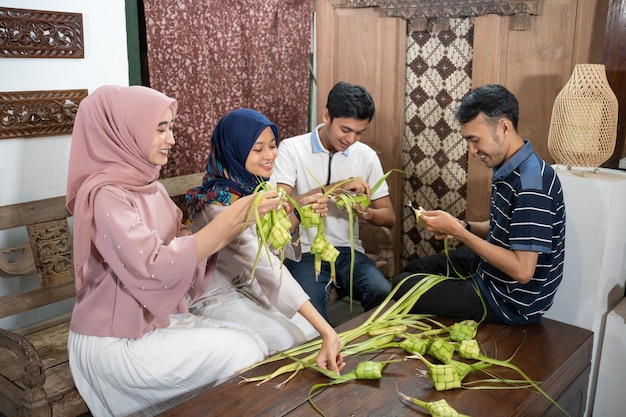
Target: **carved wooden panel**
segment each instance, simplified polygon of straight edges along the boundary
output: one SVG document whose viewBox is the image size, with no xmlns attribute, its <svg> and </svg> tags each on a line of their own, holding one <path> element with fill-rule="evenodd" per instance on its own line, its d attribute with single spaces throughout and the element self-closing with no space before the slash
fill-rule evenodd
<svg viewBox="0 0 626 417">
<path fill-rule="evenodd" d="M 514 30 L 525 30 L 529 29 L 528 15 L 540 15 L 542 0 L 415 0 L 338 0 L 345 1 L 349 7 L 380 7 L 388 17 L 401 17 L 409 21 L 410 31 L 425 30 L 436 20 L 438 25 L 448 26 L 447 18 L 474 17 L 490 14 L 516 16 L 512 24 Z M 441 31 L 448 27 L 439 27 Z"/>
<path fill-rule="evenodd" d="M 61 219 L 27 226 L 28 233 L 42 289 L 59 285 L 74 280 L 73 258 L 72 251 L 72 239 L 69 226 L 66 219 Z"/>
<path fill-rule="evenodd" d="M 347 0 L 350 7 L 370 7 L 375 6 L 395 12 L 394 16 L 409 18 L 416 16 L 429 18 L 446 17 L 462 17 L 479 16 L 487 14 L 511 15 L 519 13 L 539 14 L 541 0 L 448 0 L 444 1 L 440 0 Z"/>
<path fill-rule="evenodd" d="M 0 12 L 0 58 L 83 58 L 84 54 L 82 14 L 48 11 L 7 8 L 1 7 Z"/>
<path fill-rule="evenodd" d="M 0 92 L 0 139 L 34 136 L 47 136 L 65 134 L 71 134 L 79 103 L 88 95 L 88 90 L 81 90 L 28 91 L 22 92 Z"/>
</svg>

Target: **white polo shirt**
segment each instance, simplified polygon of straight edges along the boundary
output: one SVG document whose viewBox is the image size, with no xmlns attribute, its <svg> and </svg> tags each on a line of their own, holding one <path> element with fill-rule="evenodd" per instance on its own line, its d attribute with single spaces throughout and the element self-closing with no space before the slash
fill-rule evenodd
<svg viewBox="0 0 626 417">
<path fill-rule="evenodd" d="M 362 177 L 372 188 L 384 174 L 379 158 L 375 151 L 367 145 L 360 142 L 356 142 L 343 152 L 331 153 L 323 147 L 320 141 L 318 131 L 323 124 L 319 124 L 313 132 L 282 140 L 279 145 L 271 182 L 287 184 L 293 188 L 293 195 L 301 195 L 321 186 L 351 178 Z M 335 247 L 350 246 L 349 222 L 348 213 L 331 202 L 328 206 L 329 210 L 328 215 L 325 219 L 324 230 L 327 238 Z M 302 252 L 309 252 L 311 243 L 317 230 L 313 228 L 307 231 L 301 231 Z M 388 185 L 385 180 L 371 197 L 375 200 L 389 195 Z M 354 223 L 355 249 L 364 252 L 361 242 L 358 238 L 358 221 Z"/>
</svg>

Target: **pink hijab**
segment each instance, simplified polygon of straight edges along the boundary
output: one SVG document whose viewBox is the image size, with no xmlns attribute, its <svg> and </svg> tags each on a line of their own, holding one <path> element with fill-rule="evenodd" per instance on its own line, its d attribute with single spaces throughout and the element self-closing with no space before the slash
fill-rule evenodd
<svg viewBox="0 0 626 417">
<path fill-rule="evenodd" d="M 153 193 L 157 190 L 160 167 L 149 162 L 148 157 L 151 145 L 161 117 L 169 107 L 175 118 L 177 107 L 177 101 L 149 88 L 140 86 L 101 86 L 80 103 L 73 129 L 70 154 L 66 200 L 66 207 L 74 216 L 74 263 L 77 288 L 81 286 L 84 280 L 82 269 L 90 254 L 93 234 L 93 201 L 96 190 L 105 185 L 116 185 L 135 192 Z"/>
</svg>

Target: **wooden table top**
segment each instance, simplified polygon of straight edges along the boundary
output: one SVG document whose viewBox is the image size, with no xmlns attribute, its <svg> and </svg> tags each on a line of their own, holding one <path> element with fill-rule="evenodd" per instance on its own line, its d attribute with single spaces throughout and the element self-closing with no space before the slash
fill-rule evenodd
<svg viewBox="0 0 626 417">
<path fill-rule="evenodd" d="M 326 416 L 366 416 L 375 417 L 428 415 L 424 410 L 401 399 L 398 392 L 426 401 L 435 401 L 443 398 L 460 413 L 474 417 L 551 416 L 565 415 L 534 389 L 496 390 L 477 390 L 459 389 L 436 392 L 430 378 L 421 376 L 420 371 L 428 369 L 418 360 L 412 359 L 387 365 L 380 380 L 361 380 L 333 386 L 317 392 L 312 399 Z M 584 411 L 593 340 L 592 332 L 545 318 L 540 323 L 520 326 L 511 326 L 482 324 L 478 330 L 477 339 L 490 358 L 507 359 L 521 346 L 511 362 L 519 367 L 532 379 L 540 382 L 543 389 L 573 416 Z M 284 375 L 262 385 L 242 382 L 240 377 L 236 377 L 216 387 L 200 390 L 189 399 L 161 415 L 193 417 L 218 416 L 318 416 L 308 400 L 309 389 L 315 384 L 329 382 L 328 378 L 311 369 L 304 369 L 281 389 L 276 389 L 276 384 L 284 380 Z M 406 355 L 401 349 L 391 348 L 379 353 L 347 358 L 344 373 L 353 370 L 357 362 L 372 358 L 384 361 L 394 354 L 397 359 Z M 265 375 L 277 369 L 285 361 L 259 367 L 242 374 L 246 376 Z M 493 371 L 503 378 L 522 379 L 516 372 L 498 367 L 491 367 Z M 364 321 L 368 312 L 338 327 L 338 332 L 355 327 Z M 486 379 L 486 374 L 472 373 L 463 382 Z M 441 319 L 442 323 L 450 325 L 454 322 Z M 576 382 L 580 387 L 571 388 Z"/>
</svg>

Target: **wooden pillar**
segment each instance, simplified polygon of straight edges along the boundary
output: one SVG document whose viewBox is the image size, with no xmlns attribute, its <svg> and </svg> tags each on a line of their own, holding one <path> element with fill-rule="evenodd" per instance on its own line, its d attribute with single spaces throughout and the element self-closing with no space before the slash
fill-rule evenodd
<svg viewBox="0 0 626 417">
<path fill-rule="evenodd" d="M 617 137 L 615 151 L 611 158 L 604 165 L 613 168 L 618 167 L 619 159 L 626 155 L 626 47 L 626 0 L 610 0 L 606 25 L 606 30 L 604 46 L 604 55 L 603 59 L 607 73 L 607 78 L 611 87 L 618 98 L 619 107 L 618 126 Z"/>
</svg>

